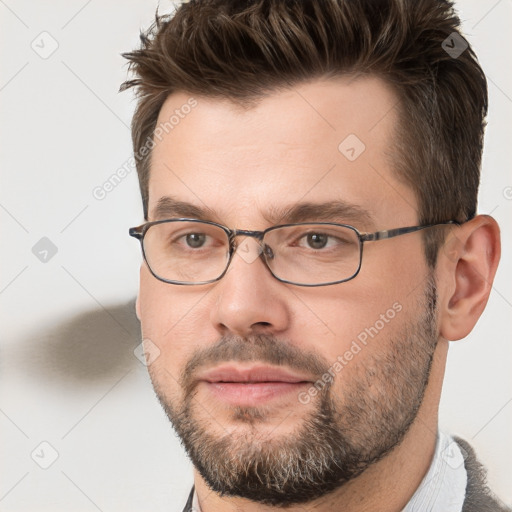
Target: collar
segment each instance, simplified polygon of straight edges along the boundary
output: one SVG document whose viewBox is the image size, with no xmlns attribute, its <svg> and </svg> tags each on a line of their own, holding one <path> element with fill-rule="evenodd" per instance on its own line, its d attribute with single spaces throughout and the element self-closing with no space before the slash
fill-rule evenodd
<svg viewBox="0 0 512 512">
<path fill-rule="evenodd" d="M 464 458 L 461 449 L 451 436 L 438 432 L 436 447 L 433 459 L 430 468 L 416 491 L 407 505 L 402 512 L 418 512 L 422 511 L 437 512 L 461 512 L 465 497 L 467 482 L 467 473 L 464 463 Z"/>
</svg>

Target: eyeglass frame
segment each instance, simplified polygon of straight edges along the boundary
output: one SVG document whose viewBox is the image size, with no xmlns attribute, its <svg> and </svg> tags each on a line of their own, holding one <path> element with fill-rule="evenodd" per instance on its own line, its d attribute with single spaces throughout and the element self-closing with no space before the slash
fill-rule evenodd
<svg viewBox="0 0 512 512">
<path fill-rule="evenodd" d="M 317 284 L 305 284 L 297 283 L 280 278 L 274 274 L 267 261 L 263 250 L 259 255 L 272 276 L 278 281 L 288 284 L 305 287 L 317 287 L 338 284 L 352 280 L 359 274 L 362 264 L 364 242 L 379 241 L 388 239 L 433 227 L 444 225 L 462 225 L 459 221 L 453 220 L 435 223 L 382 230 L 371 233 L 361 232 L 352 225 L 327 222 L 307 222 L 283 224 L 272 226 L 262 231 L 231 229 L 221 224 L 211 221 L 189 218 L 172 218 L 147 222 L 143 224 L 129 229 L 129 235 L 139 240 L 144 260 L 151 274 L 160 281 L 169 284 L 190 286 L 210 284 L 221 280 L 227 272 L 237 248 L 234 242 L 236 236 L 244 236 L 256 239 L 262 243 L 265 234 L 276 229 L 287 227 L 305 225 L 336 226 L 350 229 L 356 234 L 359 240 L 359 258 L 357 270 L 351 277 L 342 280 Z M 155 273 L 148 262 L 144 246 L 144 236 L 152 226 L 172 222 L 191 222 L 212 225 L 220 228 L 227 234 L 229 245 L 229 257 L 224 271 L 215 279 L 199 282 L 174 281 L 165 279 Z"/>
</svg>

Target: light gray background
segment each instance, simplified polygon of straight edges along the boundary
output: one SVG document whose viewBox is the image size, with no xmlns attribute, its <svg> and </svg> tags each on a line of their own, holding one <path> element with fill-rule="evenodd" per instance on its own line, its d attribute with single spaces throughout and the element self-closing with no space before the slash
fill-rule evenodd
<svg viewBox="0 0 512 512">
<path fill-rule="evenodd" d="M 127 236 L 127 228 L 142 221 L 135 170 L 102 200 L 94 199 L 93 190 L 104 183 L 131 155 L 129 125 L 134 106 L 131 93 L 116 93 L 127 73 L 120 53 L 138 46 L 138 30 L 152 22 L 156 1 L 131 0 L 104 2 L 97 0 L 52 1 L 0 0 L 1 67 L 0 72 L 1 167 L 0 216 L 2 232 L 0 303 L 2 313 L 0 430 L 2 440 L 0 510 L 4 511 L 165 511 L 181 510 L 192 481 L 192 470 L 167 420 L 156 401 L 144 367 L 132 353 L 139 342 L 138 324 L 133 314 L 133 299 L 138 288 L 139 245 Z M 490 108 L 479 210 L 496 216 L 503 229 L 503 257 L 489 305 L 475 330 L 466 340 L 452 343 L 441 407 L 441 426 L 469 440 L 489 470 L 489 483 L 502 498 L 512 504 L 511 468 L 512 394 L 510 324 L 512 313 L 511 239 L 512 179 L 510 172 L 510 122 L 512 110 L 512 78 L 510 67 L 512 0 L 462 0 L 457 2 L 466 36 L 478 54 L 489 81 Z M 33 254 L 32 248 L 45 236 L 58 248 L 53 257 L 44 240 Z M 172 4 L 161 1 L 161 10 L 167 12 Z M 47 470 L 39 467 L 50 464 L 56 451 L 59 456 Z"/>
</svg>

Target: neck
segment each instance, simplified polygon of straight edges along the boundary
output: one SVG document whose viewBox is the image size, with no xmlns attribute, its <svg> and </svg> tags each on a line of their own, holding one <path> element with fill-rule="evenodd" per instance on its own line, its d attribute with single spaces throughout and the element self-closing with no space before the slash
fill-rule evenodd
<svg viewBox="0 0 512 512">
<path fill-rule="evenodd" d="M 445 340 L 440 340 L 434 356 L 431 374 L 423 402 L 416 418 L 400 444 L 393 449 L 386 457 L 371 466 L 359 476 L 328 495 L 307 504 L 308 509 L 323 512 L 338 510 L 345 512 L 356 512 L 379 510 L 379 512 L 399 512 L 404 508 L 418 487 L 429 468 L 433 457 L 437 438 L 438 409 L 448 345 Z M 196 490 L 202 512 L 275 512 L 280 508 L 266 506 L 241 498 L 222 497 L 212 492 L 196 470 L 194 476 Z M 286 512 L 296 512 L 305 510 L 303 505 L 286 507 Z"/>
</svg>

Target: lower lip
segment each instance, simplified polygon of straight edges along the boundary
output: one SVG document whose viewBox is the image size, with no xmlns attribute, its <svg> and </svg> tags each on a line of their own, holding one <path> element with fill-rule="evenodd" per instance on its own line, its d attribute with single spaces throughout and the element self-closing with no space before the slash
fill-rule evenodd
<svg viewBox="0 0 512 512">
<path fill-rule="evenodd" d="M 209 391 L 218 398 L 234 405 L 243 406 L 253 406 L 269 402 L 270 401 L 294 393 L 298 394 L 301 389 L 311 383 L 305 382 L 289 382 L 273 381 L 271 382 L 245 383 L 235 382 L 237 383 L 223 382 L 206 382 Z"/>
</svg>

